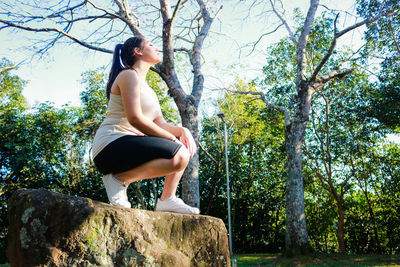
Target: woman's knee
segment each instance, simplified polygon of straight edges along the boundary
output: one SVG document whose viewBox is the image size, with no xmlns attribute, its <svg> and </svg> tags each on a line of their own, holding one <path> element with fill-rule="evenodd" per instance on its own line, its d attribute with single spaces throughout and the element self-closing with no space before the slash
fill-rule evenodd
<svg viewBox="0 0 400 267">
<path fill-rule="evenodd" d="M 183 146 L 181 146 L 181 147 L 172 159 L 173 168 L 178 171 L 180 171 L 186 168 L 190 159 L 190 154 L 187 148 Z"/>
</svg>

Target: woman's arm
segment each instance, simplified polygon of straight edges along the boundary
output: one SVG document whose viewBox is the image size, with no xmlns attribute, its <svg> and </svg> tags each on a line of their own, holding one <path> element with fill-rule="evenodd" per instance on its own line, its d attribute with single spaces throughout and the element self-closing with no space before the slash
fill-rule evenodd
<svg viewBox="0 0 400 267">
<path fill-rule="evenodd" d="M 130 124 L 143 133 L 150 136 L 155 136 L 164 138 L 168 139 L 172 141 L 176 140 L 175 135 L 157 125 L 157 124 L 150 120 L 142 113 L 140 99 L 140 84 L 139 79 L 136 73 L 132 71 L 123 71 L 120 75 L 117 84 L 120 90 L 121 94 L 122 101 L 124 108 L 126 117 Z"/>
<path fill-rule="evenodd" d="M 180 141 L 182 142 L 189 151 L 191 158 L 197 152 L 197 148 L 196 144 L 192 135 L 188 129 L 184 127 L 176 126 L 170 124 L 165 121 L 165 120 L 161 113 L 159 116 L 158 116 L 154 119 L 154 123 L 156 124 L 163 129 L 175 135 L 180 137 Z"/>
</svg>

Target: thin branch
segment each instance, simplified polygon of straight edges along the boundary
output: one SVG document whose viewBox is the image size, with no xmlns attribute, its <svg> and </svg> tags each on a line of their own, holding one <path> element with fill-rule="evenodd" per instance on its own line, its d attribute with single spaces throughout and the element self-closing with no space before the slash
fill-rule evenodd
<svg viewBox="0 0 400 267">
<path fill-rule="evenodd" d="M 283 18 L 275 8 L 275 6 L 272 1 L 273 0 L 270 0 L 271 6 L 274 12 L 281 21 L 283 25 L 284 25 L 288 32 L 291 40 L 292 40 L 295 45 L 297 45 L 297 40 L 295 38 L 293 33 L 285 19 Z"/>
<path fill-rule="evenodd" d="M 0 19 L 0 22 L 5 24 L 11 27 L 17 28 L 28 31 L 37 32 L 55 32 L 60 34 L 87 48 L 98 51 L 112 54 L 114 52 L 113 51 L 106 49 L 94 46 L 80 40 L 76 38 L 64 31 L 54 28 L 34 28 L 23 26 L 22 26 L 6 21 Z M 53 45 L 57 39 L 57 38 L 53 41 Z"/>
<path fill-rule="evenodd" d="M 357 63 L 353 61 L 352 61 L 357 67 L 362 69 L 369 73 L 371 75 L 375 76 L 377 79 L 379 74 L 375 73 L 368 69 L 364 66 Z"/>
<path fill-rule="evenodd" d="M 350 68 L 352 69 L 343 70 L 345 71 L 334 70 L 327 74 L 321 76 L 317 78 L 316 82 L 325 84 L 331 80 L 337 78 L 342 78 L 347 75 L 354 71 L 354 68 Z"/>
<path fill-rule="evenodd" d="M 176 16 L 178 10 L 181 3 L 181 0 L 178 0 L 178 1 L 177 5 L 176 5 L 173 13 L 171 19 L 171 24 L 173 24 L 173 22 Z"/>
<path fill-rule="evenodd" d="M 329 184 L 328 180 L 321 174 L 321 171 L 319 166 L 318 161 L 315 157 L 312 156 L 307 147 L 306 142 L 304 142 L 305 151 L 309 158 L 313 160 L 316 167 L 311 167 L 314 168 L 315 172 L 323 187 L 329 192 L 331 192 L 331 188 L 329 188 L 328 184 Z"/>
<path fill-rule="evenodd" d="M 311 111 L 312 121 L 313 129 L 314 133 L 318 140 L 320 144 L 321 153 L 323 165 L 325 169 L 326 173 L 327 171 L 326 158 L 324 148 L 324 143 L 322 139 L 319 135 L 316 129 L 317 128 L 315 124 L 314 110 L 312 107 Z"/>
<path fill-rule="evenodd" d="M 181 36 L 177 35 L 173 37 L 177 38 L 175 39 L 179 39 L 189 43 L 194 44 L 194 41 L 192 41 Z"/>
<path fill-rule="evenodd" d="M 191 52 L 189 49 L 182 47 L 180 48 L 176 48 L 175 47 L 174 52 L 185 52 L 189 54 L 189 57 Z"/>
<path fill-rule="evenodd" d="M 336 40 L 348 32 L 353 30 L 366 24 L 374 22 L 383 16 L 392 16 L 396 14 L 392 13 L 384 13 L 382 10 L 383 10 L 383 6 L 382 4 L 381 10 L 377 16 L 374 17 L 370 19 L 366 19 L 360 22 L 348 27 L 343 30 L 339 32 L 338 33 L 336 27 L 336 23 L 338 16 L 339 15 L 336 16 L 334 24 L 334 36 L 329 49 L 328 51 L 317 67 L 314 71 L 311 78 L 311 81 L 315 81 L 317 76 L 320 71 L 332 54 L 335 46 L 336 44 Z"/>
<path fill-rule="evenodd" d="M 49 15 L 48 18 L 52 18 L 61 17 L 61 14 L 65 13 L 69 11 L 70 11 L 70 12 L 79 7 L 86 5 L 87 0 L 84 1 L 79 4 L 75 6 L 66 8 L 67 9 L 61 10 L 59 11 Z M 31 7 L 35 7 L 37 6 L 33 6 Z M 50 8 L 49 10 L 51 10 Z"/>
<path fill-rule="evenodd" d="M 345 71 L 334 70 L 329 73 L 322 76 L 316 78 L 316 80 L 312 85 L 310 88 L 313 92 L 317 91 L 318 89 L 330 81 L 336 78 L 342 78 L 354 71 L 354 68 L 350 68 L 352 69 L 343 70 Z"/>
<path fill-rule="evenodd" d="M 9 69 L 14 69 L 18 66 L 14 65 L 8 65 L 10 66 L 5 66 L 0 68 L 0 73 L 2 73 L 4 71 L 11 70 Z"/>
<path fill-rule="evenodd" d="M 312 75 L 311 80 L 313 83 L 315 80 L 317 75 L 322 68 L 325 64 L 332 54 L 336 45 L 336 38 L 337 30 L 336 23 L 339 15 L 338 13 L 334 21 L 334 36 L 332 41 L 330 47 L 324 57 L 318 65 L 316 69 L 314 71 Z"/>
<path fill-rule="evenodd" d="M 354 17 L 358 17 L 357 16 L 345 10 L 335 9 L 330 8 L 323 4 L 320 4 L 318 5 L 330 11 L 332 11 L 346 14 L 347 15 Z"/>
<path fill-rule="evenodd" d="M 202 151 L 206 153 L 207 156 L 217 165 L 218 165 L 218 163 L 211 155 L 203 146 L 200 142 L 198 142 L 199 146 Z"/>
<path fill-rule="evenodd" d="M 121 15 L 120 18 L 122 20 L 127 24 L 128 24 L 132 32 L 135 36 L 145 36 L 139 27 L 139 20 L 136 21 L 138 21 L 137 26 L 135 23 L 130 15 L 130 14 L 134 14 L 131 10 L 130 11 L 129 4 L 125 1 L 127 0 L 122 0 L 123 2 L 124 3 L 120 3 L 119 0 L 114 0 L 114 2 L 118 7 Z M 135 15 L 134 16 L 137 18 L 137 16 Z"/>
<path fill-rule="evenodd" d="M 355 29 L 366 24 L 374 22 L 383 16 L 388 16 L 388 17 L 396 15 L 399 15 L 396 13 L 382 13 L 384 12 L 380 13 L 376 16 L 373 18 L 369 19 L 365 19 L 365 20 L 355 24 L 341 31 L 336 34 L 336 38 L 338 38 L 350 31 Z"/>
<path fill-rule="evenodd" d="M 259 96 L 262 101 L 268 106 L 284 114 L 285 118 L 285 125 L 289 125 L 290 124 L 289 117 L 289 110 L 281 107 L 268 101 L 267 100 L 264 93 L 260 92 L 244 91 L 239 91 L 227 90 L 233 93 L 240 94 L 249 95 L 247 94 L 255 95 Z"/>
<path fill-rule="evenodd" d="M 318 91 L 317 92 L 324 100 L 326 105 L 325 110 L 325 114 L 326 120 L 325 124 L 326 130 L 326 151 L 329 169 L 327 170 L 328 172 L 328 176 L 331 177 L 332 175 L 332 160 L 330 146 L 330 142 L 329 115 L 329 101 L 325 96 L 324 94 Z"/>
<path fill-rule="evenodd" d="M 262 34 L 256 42 L 254 42 L 253 47 L 249 54 L 246 56 L 249 56 L 255 49 L 255 48 L 259 42 L 260 42 L 263 37 L 273 33 L 277 31 L 283 24 L 283 23 L 279 25 L 275 28 L 275 29 L 267 33 Z"/>
<path fill-rule="evenodd" d="M 389 23 L 389 28 L 390 28 L 389 32 L 391 36 L 392 37 L 398 52 L 400 55 L 400 46 L 394 32 L 394 30 L 392 26 L 392 22 L 390 18 Z"/>
</svg>

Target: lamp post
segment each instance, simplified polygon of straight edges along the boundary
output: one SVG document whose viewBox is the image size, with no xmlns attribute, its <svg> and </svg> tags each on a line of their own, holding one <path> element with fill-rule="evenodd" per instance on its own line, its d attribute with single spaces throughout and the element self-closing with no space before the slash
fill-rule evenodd
<svg viewBox="0 0 400 267">
<path fill-rule="evenodd" d="M 224 122 L 225 150 L 226 172 L 227 186 L 227 195 L 228 211 L 229 239 L 229 245 L 230 253 L 231 257 L 233 255 L 231 227 L 231 216 L 230 199 L 230 195 L 229 176 L 228 155 L 228 151 L 227 142 L 228 142 L 227 137 L 227 129 L 226 122 L 224 119 L 225 116 L 224 113 L 220 113 L 216 115 L 223 120 L 223 124 Z"/>
</svg>

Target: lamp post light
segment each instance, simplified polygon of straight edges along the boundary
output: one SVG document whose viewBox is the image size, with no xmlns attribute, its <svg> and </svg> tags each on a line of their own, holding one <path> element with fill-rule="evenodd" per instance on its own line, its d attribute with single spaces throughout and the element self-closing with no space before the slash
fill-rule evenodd
<svg viewBox="0 0 400 267">
<path fill-rule="evenodd" d="M 231 215 L 230 198 L 230 194 L 229 175 L 228 156 L 228 152 L 227 141 L 228 143 L 227 136 L 227 129 L 226 122 L 224 119 L 225 116 L 224 113 L 220 113 L 216 115 L 220 118 L 221 118 L 224 124 L 225 146 L 225 153 L 226 169 L 227 189 L 227 195 L 228 211 L 229 239 L 229 244 L 230 254 L 232 257 L 233 253 L 232 242 L 231 221 Z"/>
</svg>

